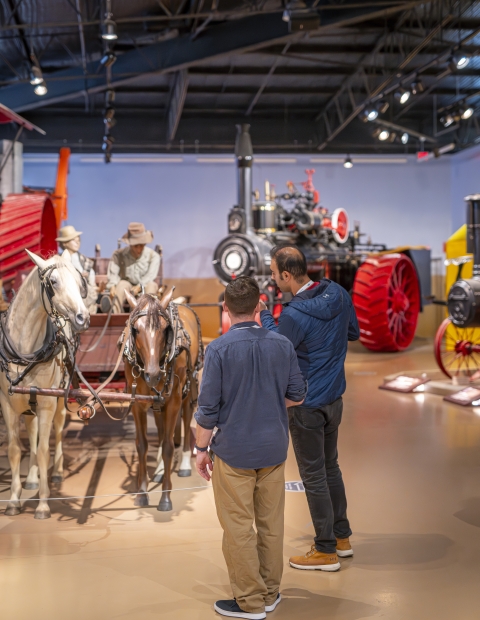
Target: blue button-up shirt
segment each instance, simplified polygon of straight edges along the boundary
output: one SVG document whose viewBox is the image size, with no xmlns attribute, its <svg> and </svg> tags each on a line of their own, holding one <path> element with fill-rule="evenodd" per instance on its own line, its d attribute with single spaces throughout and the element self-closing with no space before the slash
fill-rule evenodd
<svg viewBox="0 0 480 620">
<path fill-rule="evenodd" d="M 207 429 L 219 428 L 212 441 L 212 451 L 233 468 L 256 469 L 275 466 L 286 460 L 288 445 L 288 417 L 284 398 L 300 403 L 306 394 L 306 384 L 300 371 L 293 345 L 287 338 L 260 327 L 254 322 L 237 323 L 225 334 L 207 346 L 198 410 L 194 417 L 200 426 Z"/>
</svg>

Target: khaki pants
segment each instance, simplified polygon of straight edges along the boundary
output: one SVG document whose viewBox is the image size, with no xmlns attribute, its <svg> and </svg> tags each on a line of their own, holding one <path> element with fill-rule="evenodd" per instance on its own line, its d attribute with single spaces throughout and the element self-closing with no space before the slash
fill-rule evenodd
<svg viewBox="0 0 480 620">
<path fill-rule="evenodd" d="M 217 513 L 223 532 L 223 552 L 227 566 L 233 594 L 242 610 L 251 613 L 262 613 L 267 605 L 271 605 L 276 600 L 283 572 L 284 509 L 285 499 L 284 463 L 274 467 L 253 470 L 233 468 L 216 456 L 215 459 L 212 480 Z M 256 532 L 252 526 L 255 520 Z"/>
<path fill-rule="evenodd" d="M 123 306 L 125 302 L 125 292 L 127 289 L 130 293 L 134 287 L 129 281 L 121 280 L 115 287 L 116 291 L 115 292 L 116 298 L 113 303 L 114 308 L 113 313 L 124 313 Z M 158 291 L 158 285 L 153 281 L 146 284 L 144 288 L 146 293 L 155 295 Z"/>
</svg>

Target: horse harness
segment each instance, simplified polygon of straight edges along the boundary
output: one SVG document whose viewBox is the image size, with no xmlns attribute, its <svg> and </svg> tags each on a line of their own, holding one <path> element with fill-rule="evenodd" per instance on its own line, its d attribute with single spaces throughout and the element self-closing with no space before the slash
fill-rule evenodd
<svg viewBox="0 0 480 620">
<path fill-rule="evenodd" d="M 158 411 L 172 393 L 175 375 L 174 370 L 175 360 L 184 350 L 187 355 L 187 379 L 182 392 L 182 401 L 190 392 L 192 405 L 196 403 L 198 396 L 198 373 L 203 366 L 204 352 L 198 315 L 190 308 L 196 318 L 198 329 L 199 351 L 195 366 L 192 362 L 191 351 L 191 339 L 180 318 L 177 303 L 170 302 L 167 309 L 159 309 L 159 314 L 167 323 L 167 342 L 165 352 L 160 361 L 160 370 L 165 379 L 162 389 L 159 392 L 156 388 L 152 388 L 159 398 L 154 400 L 153 409 Z M 123 356 L 130 363 L 134 380 L 132 384 L 132 399 L 137 386 L 136 380 L 144 374 L 144 369 L 135 344 L 135 322 L 143 316 L 147 316 L 148 312 L 144 310 L 135 315 L 132 323 L 130 319 L 130 330 L 123 347 Z"/>
<path fill-rule="evenodd" d="M 12 388 L 18 385 L 34 368 L 40 364 L 48 363 L 64 350 L 65 354 L 64 365 L 64 370 L 61 387 L 65 387 L 67 373 L 69 377 L 68 386 L 70 386 L 75 367 L 75 358 L 79 343 L 79 336 L 75 335 L 71 338 L 67 335 L 65 328 L 68 320 L 58 313 L 52 301 L 55 293 L 50 277 L 53 270 L 60 268 L 60 265 L 54 264 L 38 271 L 41 287 L 41 296 L 43 305 L 47 314 L 47 321 L 45 338 L 41 348 L 30 354 L 23 354 L 16 349 L 9 336 L 7 325 L 9 310 L 0 313 L 0 370 L 4 373 L 9 385 L 9 394 L 13 395 Z M 36 415 L 38 387 L 30 386 L 29 409 L 23 413 L 29 415 Z M 24 368 L 14 380 L 10 375 L 10 365 L 16 365 Z M 82 297 L 85 298 L 87 292 L 86 283 L 81 273 L 82 283 Z M 50 309 L 46 307 L 45 296 L 49 303 Z M 67 394 L 64 401 L 67 402 Z"/>
</svg>

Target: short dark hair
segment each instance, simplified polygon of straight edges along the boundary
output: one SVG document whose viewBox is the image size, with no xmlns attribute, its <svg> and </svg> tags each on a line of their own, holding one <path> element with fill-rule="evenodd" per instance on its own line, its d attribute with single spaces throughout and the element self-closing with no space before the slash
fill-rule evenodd
<svg viewBox="0 0 480 620">
<path fill-rule="evenodd" d="M 285 271 L 291 274 L 295 280 L 298 280 L 307 274 L 307 264 L 306 257 L 300 249 L 293 245 L 284 245 L 280 246 L 275 246 L 270 253 L 272 260 L 274 259 L 281 275 Z"/>
<path fill-rule="evenodd" d="M 225 302 L 229 310 L 235 315 L 252 315 L 259 301 L 260 293 L 259 287 L 256 281 L 252 277 L 242 276 L 230 282 L 227 286 L 225 292 Z"/>
</svg>

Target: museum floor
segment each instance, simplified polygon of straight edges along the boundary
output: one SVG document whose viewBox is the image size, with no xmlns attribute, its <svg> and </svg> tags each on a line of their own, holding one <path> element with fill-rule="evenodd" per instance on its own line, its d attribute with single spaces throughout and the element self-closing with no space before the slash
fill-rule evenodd
<svg viewBox="0 0 480 620">
<path fill-rule="evenodd" d="M 435 395 L 403 395 L 377 390 L 384 375 L 397 371 L 434 367 L 431 345 L 419 340 L 409 353 L 372 355 L 356 344 L 351 349 L 347 362 L 348 384 L 340 442 L 340 460 L 347 488 L 355 558 L 342 561 L 342 571 L 335 573 L 302 572 L 287 567 L 287 556 L 309 549 L 313 530 L 303 492 L 287 492 L 283 602 L 272 615 L 272 620 L 358 620 L 377 617 L 392 620 L 472 620 L 480 615 L 480 417 L 471 409 L 448 405 Z M 151 509 L 136 509 L 130 496 L 52 502 L 52 519 L 41 522 L 33 519 L 34 502 L 27 502 L 21 515 L 12 518 L 0 515 L 0 584 L 2 617 L 18 620 L 87 620 L 214 619 L 213 600 L 231 597 L 221 547 L 221 532 L 217 520 L 211 491 L 195 473 L 191 478 L 174 478 L 175 493 L 171 494 L 175 511 L 163 514 L 154 509 L 160 495 L 150 495 Z M 132 491 L 135 468 L 132 423 L 120 426 L 94 420 L 88 428 L 71 421 L 66 431 L 65 449 L 68 474 L 61 488 L 52 487 L 52 496 L 105 495 Z M 10 477 L 4 442 L 0 447 L 0 499 L 6 499 Z M 287 463 L 287 481 L 300 480 L 292 453 Z M 152 446 L 150 463 L 153 467 L 155 451 Z M 25 498 L 34 496 L 34 491 L 24 491 Z"/>
</svg>

